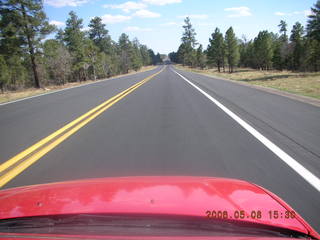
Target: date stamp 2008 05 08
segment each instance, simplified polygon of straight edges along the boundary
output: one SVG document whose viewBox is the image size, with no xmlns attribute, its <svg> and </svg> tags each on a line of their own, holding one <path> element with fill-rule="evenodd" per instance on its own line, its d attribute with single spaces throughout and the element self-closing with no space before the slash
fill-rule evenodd
<svg viewBox="0 0 320 240">
<path fill-rule="evenodd" d="M 252 219 L 260 219 L 264 218 L 275 219 L 292 219 L 296 217 L 296 213 L 293 211 L 287 211 L 269 210 L 266 215 L 267 216 L 263 215 L 263 214 L 261 210 L 255 210 L 248 212 L 243 211 L 245 210 L 236 210 L 231 213 L 229 211 L 225 210 L 207 210 L 205 213 L 207 218 L 220 219 L 247 219 L 251 218 Z"/>
</svg>

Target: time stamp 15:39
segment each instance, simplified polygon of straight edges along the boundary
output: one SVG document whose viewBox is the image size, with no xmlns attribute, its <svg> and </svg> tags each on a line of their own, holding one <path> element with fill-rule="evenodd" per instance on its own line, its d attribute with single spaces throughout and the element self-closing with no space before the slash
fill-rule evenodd
<svg viewBox="0 0 320 240">
<path fill-rule="evenodd" d="M 266 212 L 263 212 L 259 210 L 254 210 L 247 212 L 243 210 L 236 210 L 231 212 L 226 210 L 207 210 L 205 213 L 207 218 L 222 219 L 250 219 L 248 218 L 255 219 L 267 218 L 272 219 L 292 219 L 296 217 L 296 213 L 293 211 L 286 211 L 270 210 Z"/>
</svg>

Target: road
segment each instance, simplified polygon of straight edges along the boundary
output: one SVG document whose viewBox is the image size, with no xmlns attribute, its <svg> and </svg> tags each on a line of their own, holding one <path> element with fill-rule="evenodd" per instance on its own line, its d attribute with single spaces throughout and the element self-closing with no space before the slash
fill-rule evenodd
<svg viewBox="0 0 320 240">
<path fill-rule="evenodd" d="M 281 197 L 302 215 L 316 230 L 320 231 L 319 217 L 320 211 L 320 192 L 278 156 L 212 101 L 184 79 L 185 78 L 208 94 L 255 129 L 303 166 L 318 179 L 320 175 L 320 108 L 288 98 L 234 83 L 176 69 L 172 66 L 159 66 L 155 69 L 147 72 L 121 77 L 0 106 L 0 165 L 6 161 L 95 107 L 151 75 L 158 73 L 128 93 L 127 92 L 95 117 L 64 139 L 23 171 L 6 183 L 3 188 L 85 178 L 142 175 L 185 175 L 227 177 L 247 180 L 267 188 Z"/>
</svg>

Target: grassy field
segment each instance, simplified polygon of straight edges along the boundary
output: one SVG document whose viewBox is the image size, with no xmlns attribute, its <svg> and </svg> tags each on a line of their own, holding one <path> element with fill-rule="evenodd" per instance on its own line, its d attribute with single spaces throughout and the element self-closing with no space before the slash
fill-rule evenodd
<svg viewBox="0 0 320 240">
<path fill-rule="evenodd" d="M 95 81 L 89 80 L 90 81 L 80 82 L 82 83 L 76 82 L 72 83 L 68 83 L 64 85 L 58 85 L 46 86 L 45 88 L 41 89 L 30 88 L 17 91 L 12 91 L 8 92 L 0 93 L 0 103 L 2 103 L 12 101 L 19 99 L 37 95 L 57 90 L 71 87 L 83 84 L 85 84 L 98 81 L 100 80 Z M 135 72 L 136 71 L 132 71 L 127 74 L 118 75 L 111 78 L 110 79 L 122 76 L 133 74 L 138 72 L 142 72 L 154 69 L 157 66 L 145 66 L 147 67 L 142 67 L 139 71 Z"/>
<path fill-rule="evenodd" d="M 236 70 L 236 72 L 231 74 L 227 73 L 220 73 L 215 69 L 207 69 L 203 70 L 197 69 L 192 69 L 188 67 L 184 67 L 180 65 L 177 65 L 177 68 L 195 72 L 202 73 L 207 75 L 220 77 L 237 81 L 244 82 L 249 84 L 272 88 L 296 94 L 315 98 L 320 99 L 320 72 L 315 73 L 313 72 L 298 72 L 300 73 L 285 71 L 262 71 L 251 69 L 241 68 Z"/>
</svg>

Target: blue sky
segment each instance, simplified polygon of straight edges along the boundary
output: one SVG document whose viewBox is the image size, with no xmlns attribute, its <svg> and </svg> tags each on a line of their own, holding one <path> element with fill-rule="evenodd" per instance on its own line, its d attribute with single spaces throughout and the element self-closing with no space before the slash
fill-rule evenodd
<svg viewBox="0 0 320 240">
<path fill-rule="evenodd" d="M 197 39 L 206 49 L 209 37 L 216 27 L 219 27 L 222 32 L 226 31 L 231 25 L 240 39 L 243 34 L 249 39 L 254 38 L 260 30 L 266 30 L 278 32 L 277 26 L 282 19 L 287 22 L 290 30 L 293 24 L 298 21 L 305 25 L 307 20 L 307 16 L 316 0 L 226 0 L 222 1 L 214 0 L 114 0 L 45 0 L 44 3 L 46 13 L 51 23 L 55 24 L 59 27 L 63 27 L 68 15 L 71 10 L 75 11 L 84 21 L 84 27 L 86 27 L 92 17 L 98 16 L 102 18 L 112 38 L 116 41 L 121 33 L 125 32 L 132 38 L 137 37 L 141 43 L 145 44 L 156 52 L 165 53 L 176 51 L 180 43 L 182 31 L 183 20 L 185 16 L 189 16 L 197 34 Z"/>
</svg>

